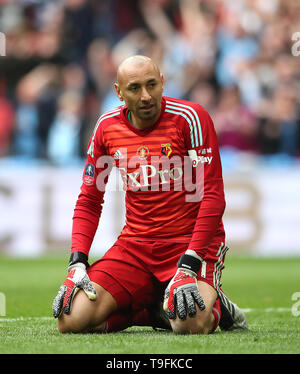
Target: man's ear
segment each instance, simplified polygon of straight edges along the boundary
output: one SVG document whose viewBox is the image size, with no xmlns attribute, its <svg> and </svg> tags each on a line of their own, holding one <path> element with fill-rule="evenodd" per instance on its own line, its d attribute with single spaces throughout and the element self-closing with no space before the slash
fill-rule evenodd
<svg viewBox="0 0 300 374">
<path fill-rule="evenodd" d="M 114 83 L 114 86 L 116 94 L 120 100 L 121 101 L 125 100 L 124 99 L 119 86 L 118 83 Z"/>
<path fill-rule="evenodd" d="M 160 77 L 162 86 L 162 91 L 164 91 L 164 84 L 165 82 L 164 75 L 161 73 Z"/>
</svg>

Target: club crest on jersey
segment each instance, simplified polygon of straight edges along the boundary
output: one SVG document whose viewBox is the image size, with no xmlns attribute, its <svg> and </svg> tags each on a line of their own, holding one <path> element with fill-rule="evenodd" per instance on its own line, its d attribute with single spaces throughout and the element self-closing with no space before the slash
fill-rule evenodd
<svg viewBox="0 0 300 374">
<path fill-rule="evenodd" d="M 150 151 L 149 151 L 148 147 L 144 146 L 140 146 L 137 150 L 137 156 L 142 160 L 146 160 L 148 156 Z"/>
<path fill-rule="evenodd" d="M 166 144 L 161 144 L 161 153 L 165 156 L 169 157 L 172 152 L 172 149 L 170 143 L 164 143 Z"/>
<path fill-rule="evenodd" d="M 95 173 L 95 166 L 90 163 L 89 162 L 86 166 L 83 177 L 83 182 L 87 185 L 92 185 L 94 183 Z"/>
</svg>

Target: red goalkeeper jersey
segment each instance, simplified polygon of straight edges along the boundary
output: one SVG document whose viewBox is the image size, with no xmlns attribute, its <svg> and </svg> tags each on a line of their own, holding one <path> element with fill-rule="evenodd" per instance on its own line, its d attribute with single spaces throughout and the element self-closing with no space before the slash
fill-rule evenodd
<svg viewBox="0 0 300 374">
<path fill-rule="evenodd" d="M 133 127 L 129 120 L 130 114 L 124 104 L 102 115 L 98 120 L 88 146 L 87 158 L 83 174 L 83 181 L 74 212 L 72 238 L 72 252 L 79 251 L 88 254 L 97 228 L 104 200 L 105 186 L 111 167 L 115 166 L 119 169 L 126 191 L 126 223 L 121 233 L 121 237 L 145 240 L 170 241 L 189 243 L 188 248 L 196 251 L 204 259 L 205 252 L 211 241 L 218 237 L 224 240 L 224 230 L 222 220 L 225 204 L 222 171 L 217 138 L 212 120 L 206 110 L 196 103 L 163 96 L 160 117 L 152 127 L 142 130 Z"/>
</svg>

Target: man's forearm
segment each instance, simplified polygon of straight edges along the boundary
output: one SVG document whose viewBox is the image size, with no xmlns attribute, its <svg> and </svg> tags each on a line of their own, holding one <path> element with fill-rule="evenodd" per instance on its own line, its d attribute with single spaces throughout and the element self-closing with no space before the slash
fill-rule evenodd
<svg viewBox="0 0 300 374">
<path fill-rule="evenodd" d="M 91 246 L 98 226 L 100 217 L 102 210 L 103 196 L 99 201 L 99 197 L 95 198 L 85 194 L 80 194 L 75 207 L 73 219 L 71 252 L 79 251 L 84 253 L 88 255 Z"/>
<path fill-rule="evenodd" d="M 225 200 L 223 191 L 221 187 L 214 193 L 205 193 L 199 209 L 198 215 L 195 224 L 191 241 L 188 248 L 196 251 L 201 258 L 205 258 L 205 249 L 209 244 L 215 235 L 218 229 L 222 223 L 222 218 L 225 208 Z"/>
</svg>

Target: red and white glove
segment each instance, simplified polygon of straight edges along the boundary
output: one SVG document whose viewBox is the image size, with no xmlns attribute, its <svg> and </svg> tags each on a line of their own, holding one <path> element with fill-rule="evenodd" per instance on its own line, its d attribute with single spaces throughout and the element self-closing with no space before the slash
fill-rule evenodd
<svg viewBox="0 0 300 374">
<path fill-rule="evenodd" d="M 91 282 L 86 272 L 87 262 L 87 258 L 85 263 L 81 262 L 75 262 L 71 260 L 68 269 L 68 274 L 66 279 L 60 288 L 56 297 L 53 302 L 53 314 L 55 318 L 59 317 L 62 312 L 66 314 L 70 314 L 71 305 L 73 298 L 79 289 L 83 289 L 86 294 L 90 300 L 95 300 L 97 296 L 96 291 Z M 75 257 L 71 255 L 71 259 Z"/>
<path fill-rule="evenodd" d="M 171 280 L 165 291 L 164 300 L 164 309 L 167 314 L 169 319 L 176 319 L 177 315 L 181 320 L 185 320 L 187 316 L 191 317 L 196 314 L 196 306 L 197 304 L 201 311 L 205 309 L 205 304 L 199 292 L 197 284 L 197 274 L 200 269 L 202 260 L 194 251 L 188 250 L 180 258 L 177 265 L 178 269 L 175 275 Z"/>
</svg>

